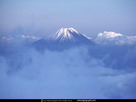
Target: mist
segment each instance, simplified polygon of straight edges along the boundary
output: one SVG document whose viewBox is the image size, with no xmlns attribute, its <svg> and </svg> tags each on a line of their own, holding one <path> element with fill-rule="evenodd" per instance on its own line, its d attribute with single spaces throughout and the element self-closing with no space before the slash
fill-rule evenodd
<svg viewBox="0 0 136 102">
<path fill-rule="evenodd" d="M 135 43 L 131 44 L 124 44 L 122 45 L 114 43 L 111 44 L 107 42 L 107 44 L 103 43 L 100 44 L 95 41 L 95 45 L 87 47 L 85 46 L 80 46 L 60 51 L 53 51 L 46 49 L 42 52 L 36 49 L 29 43 L 33 42 L 29 40 L 23 40 L 21 41 L 16 38 L 12 41 L 2 40 L 1 36 L 0 53 L 0 99 L 19 99 L 25 98 L 32 99 L 30 98 L 39 99 L 50 99 L 54 98 L 69 99 L 83 99 L 87 98 L 100 99 L 134 99 L 136 96 L 136 90 L 135 86 L 136 82 L 136 48 Z"/>
</svg>

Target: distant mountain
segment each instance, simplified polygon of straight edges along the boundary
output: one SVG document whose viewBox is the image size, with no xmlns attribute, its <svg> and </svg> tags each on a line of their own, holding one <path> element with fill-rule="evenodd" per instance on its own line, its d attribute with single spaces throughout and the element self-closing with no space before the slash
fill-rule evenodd
<svg viewBox="0 0 136 102">
<path fill-rule="evenodd" d="M 34 45 L 37 49 L 41 49 L 42 50 L 46 48 L 52 50 L 63 50 L 68 48 L 75 47 L 83 45 L 88 46 L 88 45 L 90 46 L 94 44 L 89 37 L 85 36 L 86 35 L 81 34 L 73 28 L 63 28 L 59 29 L 56 33 L 57 34 L 54 34 L 51 38 L 47 40 L 48 39 L 41 39 L 35 42 Z"/>
</svg>

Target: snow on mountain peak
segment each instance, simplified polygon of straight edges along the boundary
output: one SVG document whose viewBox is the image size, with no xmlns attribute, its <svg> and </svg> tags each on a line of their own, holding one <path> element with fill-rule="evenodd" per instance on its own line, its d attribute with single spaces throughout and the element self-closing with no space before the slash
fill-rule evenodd
<svg viewBox="0 0 136 102">
<path fill-rule="evenodd" d="M 59 39 L 64 40 L 67 38 L 67 39 L 71 39 L 75 34 L 78 34 L 79 35 L 78 31 L 73 28 L 63 28 L 59 29 L 53 37 L 54 39 L 58 39 L 59 37 Z"/>
<path fill-rule="evenodd" d="M 73 28 L 62 28 L 58 30 L 56 34 L 61 35 L 59 34 L 64 34 L 64 36 L 70 36 L 70 33 L 77 33 L 78 35 L 78 31 Z"/>
<path fill-rule="evenodd" d="M 54 34 L 52 38 L 51 38 L 53 42 L 58 43 L 65 43 L 66 45 L 66 46 L 71 44 L 74 45 L 72 44 L 76 45 L 85 44 L 86 45 L 93 44 L 93 43 L 90 38 L 89 38 L 83 34 L 79 33 L 78 31 L 73 28 L 63 28 L 59 29 L 56 33 L 57 34 Z"/>
<path fill-rule="evenodd" d="M 78 31 L 73 28 L 61 28 L 60 31 L 64 32 L 65 35 L 67 32 L 74 32 L 78 34 Z"/>
</svg>

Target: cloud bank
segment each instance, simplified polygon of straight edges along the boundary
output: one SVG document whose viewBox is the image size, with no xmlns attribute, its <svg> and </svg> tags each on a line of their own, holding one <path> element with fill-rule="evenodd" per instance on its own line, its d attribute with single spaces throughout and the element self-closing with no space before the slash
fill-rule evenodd
<svg viewBox="0 0 136 102">
<path fill-rule="evenodd" d="M 1 40 L 0 49 L 0 82 L 1 80 L 0 87 L 0 98 L 4 98 L 8 99 L 9 98 L 41 98 L 39 99 L 46 98 L 64 98 L 69 99 L 78 98 L 83 99 L 81 98 L 106 99 L 113 99 L 132 98 L 132 99 L 136 97 L 136 90 L 135 86 L 136 82 L 136 48 L 135 43 L 126 43 L 120 44 L 115 41 L 110 40 L 110 44 L 108 38 L 105 42 L 101 40 L 101 44 L 96 37 L 95 45 L 88 47 L 82 46 L 64 50 L 62 51 L 56 51 L 44 50 L 42 53 L 26 43 L 32 43 L 24 41 L 26 42 L 17 43 L 18 38 L 14 38 L 14 42 L 5 40 Z M 116 40 L 120 41 L 120 38 Z M 27 38 L 27 36 L 24 37 Z"/>
</svg>

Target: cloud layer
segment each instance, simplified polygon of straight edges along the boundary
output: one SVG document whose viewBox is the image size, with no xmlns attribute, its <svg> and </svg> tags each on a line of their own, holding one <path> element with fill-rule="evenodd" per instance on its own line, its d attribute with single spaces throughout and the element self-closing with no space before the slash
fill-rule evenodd
<svg viewBox="0 0 136 102">
<path fill-rule="evenodd" d="M 39 99 L 46 98 L 67 98 L 65 99 L 72 98 L 93 98 L 97 99 L 102 98 L 116 99 L 129 98 L 136 98 L 136 90 L 135 86 L 136 82 L 136 48 L 135 43 L 128 44 L 124 43 L 124 44 L 111 43 L 107 39 L 107 43 L 103 42 L 99 43 L 95 39 L 95 45 L 87 47 L 83 46 L 73 48 L 61 51 L 55 51 L 45 50 L 42 52 L 38 51 L 34 48 L 28 44 L 24 43 L 10 42 L 1 40 L 0 49 L 0 82 L 1 80 L 0 87 L 0 98 L 41 98 Z"/>
</svg>

